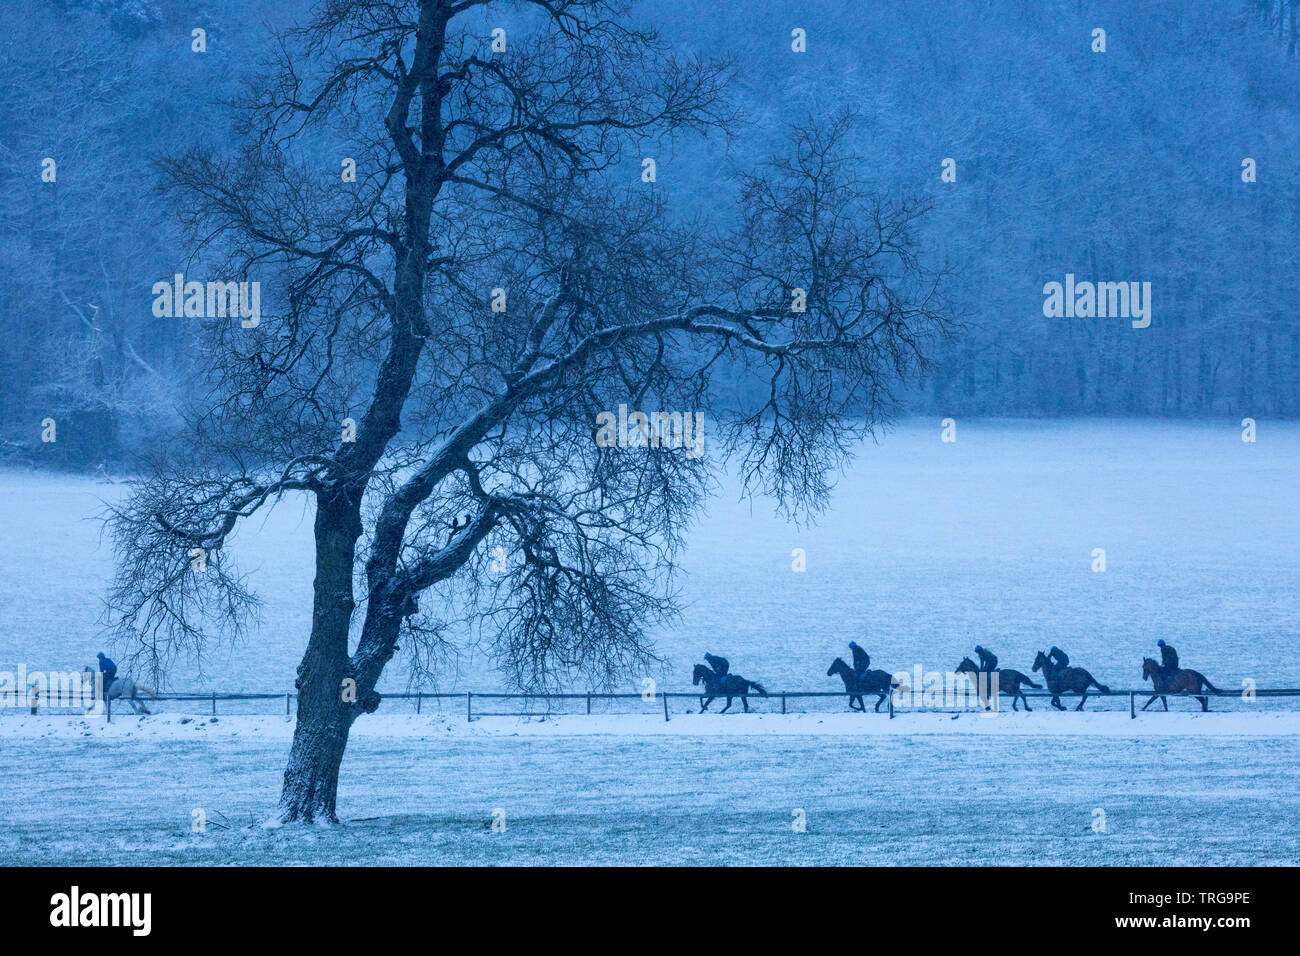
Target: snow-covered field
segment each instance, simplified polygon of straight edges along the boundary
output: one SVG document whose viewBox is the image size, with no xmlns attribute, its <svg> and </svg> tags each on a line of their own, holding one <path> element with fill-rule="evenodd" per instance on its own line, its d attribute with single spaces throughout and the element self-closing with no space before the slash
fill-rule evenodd
<svg viewBox="0 0 1300 956">
<path fill-rule="evenodd" d="M 1037 698 L 1032 715 L 841 714 L 842 699 L 799 703 L 815 713 L 780 716 L 773 698 L 757 703 L 763 714 L 726 716 L 649 713 L 529 720 L 490 718 L 466 723 L 456 701 L 416 718 L 403 701 L 357 723 L 344 763 L 339 805 L 348 827 L 293 835 L 260 828 L 277 795 L 291 728 L 273 701 L 240 708 L 224 703 L 215 722 L 197 705 L 162 702 L 158 716 L 100 721 L 12 711 L 0 715 L 0 863 L 957 863 L 1222 864 L 1297 863 L 1300 828 L 1300 699 L 1213 698 L 1208 716 L 1186 698 L 1131 722 L 1119 697 L 1089 701 L 1090 714 L 1053 713 Z M 683 624 L 657 638 L 670 663 L 659 686 L 687 691 L 691 665 L 708 649 L 772 690 L 839 690 L 825 668 L 855 638 L 888 670 L 949 670 L 978 641 L 1027 673 L 1035 650 L 1057 643 L 1112 688 L 1141 687 L 1140 661 L 1163 636 L 1220 688 L 1300 686 L 1295 625 L 1300 607 L 1300 426 L 1260 423 L 1258 444 L 1242 444 L 1236 423 L 1038 422 L 960 422 L 957 444 L 941 444 L 937 422 L 910 422 L 864 453 L 838 484 L 833 510 L 815 527 L 798 528 L 772 517 L 770 503 L 740 504 L 730 486 L 692 533 L 685 563 Z M 95 621 L 112 560 L 93 515 L 123 487 L 79 478 L 0 470 L 0 669 L 79 670 L 101 646 Z M 174 668 L 164 689 L 283 692 L 291 687 L 310 613 L 310 512 L 289 501 L 240 533 L 235 549 L 267 604 L 261 625 L 247 644 Z M 439 690 L 503 690 L 491 660 L 467 645 L 458 673 L 446 675 Z M 496 807 L 507 815 L 504 834 L 484 826 Z M 196 808 L 211 822 L 206 834 L 190 832 Z M 790 570 L 794 548 L 807 552 L 807 572 Z M 1092 572 L 1093 548 L 1105 548 L 1107 571 Z M 807 813 L 808 833 L 791 830 L 794 809 Z M 1105 811 L 1106 833 L 1093 832 L 1096 809 Z M 387 687 L 404 690 L 405 678 L 394 669 Z M 617 691 L 640 691 L 637 674 Z"/>
<path fill-rule="evenodd" d="M 833 510 L 814 527 L 798 528 L 773 516 L 770 502 L 740 503 L 729 484 L 692 533 L 684 562 L 685 618 L 656 639 L 669 664 L 660 686 L 686 690 L 691 668 L 706 650 L 730 658 L 733 670 L 777 690 L 835 690 L 842 686 L 825 669 L 856 638 L 886 670 L 951 669 L 978 642 L 994 647 L 1004 665 L 1028 671 L 1035 651 L 1058 643 L 1102 682 L 1119 688 L 1141 685 L 1140 662 L 1162 636 L 1176 644 L 1185 662 L 1227 690 L 1252 677 L 1260 687 L 1300 686 L 1295 624 L 1300 615 L 1300 424 L 1262 422 L 1257 444 L 1242 443 L 1237 422 L 959 422 L 957 443 L 942 444 L 937 422 L 915 420 L 863 451 L 836 488 Z M 0 550 L 0 670 L 25 661 L 29 669 L 81 669 L 101 646 L 96 623 L 112 557 L 93 516 L 123 487 L 70 477 L 0 469 L 0 523 L 11 546 Z M 291 688 L 310 618 L 311 514 L 301 502 L 288 500 L 239 534 L 233 550 L 266 603 L 262 623 L 245 646 L 215 651 L 203 670 L 183 661 L 165 681 L 171 689 L 279 693 Z M 440 690 L 502 690 L 501 677 L 481 652 L 467 646 L 458 673 L 445 674 Z M 1091 568 L 1093 548 L 1105 548 L 1107 570 L 1096 574 Z M 794 548 L 807 552 L 807 572 L 790 570 Z M 406 681 L 395 665 L 386 676 L 389 689 L 405 689 Z M 640 691 L 640 673 L 617 690 Z"/>
<path fill-rule="evenodd" d="M 89 721 L 54 717 L 15 717 L 0 724 L 0 864 L 688 864 L 1294 864 L 1300 861 L 1300 732 L 1295 718 L 1259 714 L 1252 727 L 1239 716 L 1181 714 L 1131 723 L 1125 715 L 1093 714 L 1089 733 L 1069 735 L 1070 715 L 1001 715 L 992 719 L 922 715 L 887 718 L 790 716 L 682 717 L 666 723 L 647 717 L 531 721 L 393 717 L 358 723 L 344 763 L 340 799 L 343 827 L 279 830 L 261 828 L 278 785 L 291 727 L 283 718 L 156 718 Z M 495 812 L 504 811 L 505 832 L 487 827 Z M 205 832 L 193 832 L 196 809 L 210 822 Z M 795 811 L 802 811 L 808 830 L 794 832 Z M 1101 811 L 1106 831 L 1093 830 Z"/>
</svg>

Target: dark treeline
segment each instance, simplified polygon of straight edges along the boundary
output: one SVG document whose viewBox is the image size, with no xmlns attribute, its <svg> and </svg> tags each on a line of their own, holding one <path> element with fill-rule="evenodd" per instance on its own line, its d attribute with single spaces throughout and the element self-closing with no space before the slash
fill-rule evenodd
<svg viewBox="0 0 1300 956">
<path fill-rule="evenodd" d="M 948 292 L 966 323 L 917 388 L 902 395 L 904 410 L 927 413 L 1020 415 L 1293 416 L 1300 413 L 1300 326 L 1295 311 L 1300 193 L 1299 0 L 1201 0 L 1177 4 L 992 0 L 945 3 L 757 0 L 741 3 L 646 0 L 631 7 L 683 50 L 735 58 L 737 102 L 746 118 L 725 157 L 677 144 L 646 143 L 645 155 L 657 158 L 657 185 L 685 211 L 706 212 L 730 186 L 721 173 L 784 139 L 792 125 L 848 107 L 857 114 L 857 153 L 884 196 L 933 198 L 922 240 L 952 266 Z M 221 105 L 260 63 L 271 41 L 266 29 L 300 19 L 307 0 L 43 0 L 5 8 L 0 45 L 0 306 L 0 435 L 10 456 L 89 468 L 151 445 L 172 428 L 193 387 L 194 320 L 154 317 L 151 286 L 185 269 L 194 251 L 178 243 L 168 203 L 156 190 L 158 158 L 199 142 L 220 143 L 238 119 Z M 1121 318 L 1046 318 L 1042 286 L 1069 273 L 1084 281 L 1151 282 L 1151 324 L 1140 330 Z M 525 29 L 521 13 L 509 3 L 490 8 L 485 21 Z M 322 147 L 319 176 L 338 178 L 339 149 Z M 59 442 L 40 444 L 41 422 L 58 422 Z M 807 53 L 791 52 L 791 29 L 807 30 Z M 190 51 L 194 28 L 206 30 L 207 53 Z M 1106 53 L 1092 52 L 1092 30 L 1106 30 Z M 956 182 L 941 182 L 942 160 L 955 159 Z M 46 157 L 57 162 L 55 182 L 42 179 Z M 1245 159 L 1254 160 L 1256 182 L 1242 182 Z M 638 177 L 641 157 L 628 157 L 628 176 Z"/>
<path fill-rule="evenodd" d="M 190 251 L 176 243 L 173 213 L 157 191 L 157 157 L 199 141 L 220 140 L 234 119 L 220 104 L 234 94 L 267 42 L 263 17 L 275 18 L 277 5 L 233 0 L 194 3 L 102 0 L 5 4 L 0 40 L 0 163 L 0 322 L 5 346 L 0 354 L 0 433 L 11 456 L 84 468 L 115 460 L 126 450 L 144 449 L 173 428 L 185 399 L 195 337 L 185 321 L 153 317 L 151 285 L 185 268 Z M 191 53 L 190 30 L 205 29 L 208 53 Z M 57 423 L 57 442 L 40 443 L 43 419 Z M 55 161 L 51 182 L 46 159 Z"/>
</svg>

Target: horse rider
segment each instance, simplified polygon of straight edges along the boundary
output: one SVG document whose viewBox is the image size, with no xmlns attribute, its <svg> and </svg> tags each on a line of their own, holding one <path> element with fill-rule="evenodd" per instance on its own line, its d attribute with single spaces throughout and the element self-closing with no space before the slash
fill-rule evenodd
<svg viewBox="0 0 1300 956">
<path fill-rule="evenodd" d="M 1167 679 L 1173 676 L 1180 668 L 1178 654 L 1173 646 L 1161 639 L 1157 642 L 1161 655 L 1161 674 Z"/>
<path fill-rule="evenodd" d="M 726 676 L 729 670 L 729 662 L 724 658 L 715 656 L 705 652 L 704 659 L 710 666 L 719 680 Z"/>
<path fill-rule="evenodd" d="M 850 641 L 849 646 L 851 650 L 853 662 L 853 670 L 856 677 L 861 680 L 870 667 L 870 658 L 868 653 L 854 641 Z"/>
<path fill-rule="evenodd" d="M 1053 645 L 1050 649 L 1048 655 L 1049 660 L 1057 671 L 1062 671 L 1069 666 L 1069 658 L 1067 654 L 1057 646 Z"/>
<path fill-rule="evenodd" d="M 99 669 L 102 675 L 104 692 L 106 693 L 116 678 L 117 665 L 101 651 L 97 654 Z"/>
<path fill-rule="evenodd" d="M 991 673 L 997 670 L 998 660 L 995 654 L 979 645 L 976 645 L 974 649 L 979 658 L 979 671 L 983 673 Z"/>
</svg>

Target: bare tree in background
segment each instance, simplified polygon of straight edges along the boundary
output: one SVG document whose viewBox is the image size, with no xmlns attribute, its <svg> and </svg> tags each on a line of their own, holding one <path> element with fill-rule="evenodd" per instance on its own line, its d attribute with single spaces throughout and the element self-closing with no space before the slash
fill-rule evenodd
<svg viewBox="0 0 1300 956">
<path fill-rule="evenodd" d="M 112 519 L 121 564 L 111 602 L 118 628 L 157 664 L 240 629 L 256 602 L 224 547 L 241 522 L 289 494 L 314 502 L 315 574 L 311 631 L 298 673 L 299 712 L 278 813 L 283 821 L 335 820 L 338 771 L 353 720 L 381 704 L 375 685 L 401 642 L 427 647 L 453 618 L 475 620 L 518 686 L 547 689 L 580 670 L 603 682 L 644 674 L 654 658 L 645 631 L 671 617 L 673 558 L 719 464 L 730 461 L 751 489 L 768 491 L 795 513 L 825 504 L 828 472 L 891 410 L 890 384 L 924 362 L 929 341 L 948 326 L 935 276 L 918 264 L 910 228 L 927 205 L 875 200 L 838 147 L 849 120 L 796 132 L 789 157 L 744 176 L 732 225 L 722 230 L 675 216 L 656 189 L 617 172 L 630 147 L 662 137 L 726 132 L 726 65 L 678 58 L 606 0 L 530 0 L 531 23 L 495 52 L 478 2 L 336 0 L 321 5 L 310 24 L 281 38 L 279 68 L 248 103 L 244 138 L 236 155 L 192 152 L 164 164 L 200 253 L 221 256 L 220 272 L 282 290 L 281 305 L 252 330 L 229 318 L 205 322 L 207 391 L 182 438 Z M 619 408 L 707 413 L 704 458 L 673 448 L 607 448 L 596 442 L 596 415 Z M 359 170 L 355 184 L 308 163 L 324 143 L 345 143 Z M 718 388 L 718 373 L 763 384 L 763 390 Z M 355 420 L 355 440 L 341 440 L 343 419 Z M 490 308 L 495 289 L 504 290 L 505 312 Z M 765 397 L 732 405 L 736 392 Z M 207 570 L 192 569 L 199 548 Z"/>
</svg>

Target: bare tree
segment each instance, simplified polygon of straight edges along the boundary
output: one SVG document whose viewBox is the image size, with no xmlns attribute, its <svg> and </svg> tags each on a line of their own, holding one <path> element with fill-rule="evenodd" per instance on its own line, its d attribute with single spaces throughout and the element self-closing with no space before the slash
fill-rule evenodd
<svg viewBox="0 0 1300 956">
<path fill-rule="evenodd" d="M 224 318 L 206 321 L 208 390 L 183 437 L 112 519 L 121 564 L 111 601 L 117 625 L 155 665 L 240 629 L 256 602 L 224 547 L 242 521 L 289 494 L 313 499 L 316 567 L 311 631 L 298 673 L 299 713 L 278 812 L 283 821 L 335 820 L 338 772 L 352 721 L 380 706 L 377 682 L 402 641 L 428 649 L 451 619 L 476 621 L 518 686 L 553 687 L 579 669 L 607 683 L 654 662 L 646 628 L 672 617 L 674 557 L 717 463 L 733 461 L 750 489 L 765 489 L 796 513 L 826 503 L 829 471 L 891 411 L 891 383 L 925 361 L 928 343 L 948 325 L 937 279 L 917 261 L 911 227 L 927 203 L 876 200 L 839 148 L 849 119 L 795 133 L 791 156 L 741 177 L 737 210 L 725 229 L 679 216 L 650 184 L 618 185 L 627 149 L 653 138 L 727 131 L 726 64 L 679 59 L 607 0 L 529 0 L 529 29 L 496 51 L 476 0 L 332 0 L 303 28 L 280 38 L 278 71 L 252 94 L 238 154 L 191 152 L 163 164 L 169 186 L 182 195 L 197 255 L 219 256 L 212 267 L 283 291 L 256 329 Z M 614 447 L 599 439 L 598 416 L 622 406 L 708 414 L 707 459 L 679 447 Z M 332 152 L 357 159 L 357 182 L 341 183 L 309 161 Z M 673 419 L 630 431 L 629 445 L 651 444 Z"/>
</svg>

